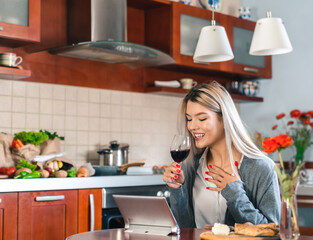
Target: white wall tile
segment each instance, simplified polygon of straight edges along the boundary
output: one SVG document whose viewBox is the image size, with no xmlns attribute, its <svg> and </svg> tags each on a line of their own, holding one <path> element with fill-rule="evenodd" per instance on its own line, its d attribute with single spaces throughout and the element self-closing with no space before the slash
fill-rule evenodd
<svg viewBox="0 0 313 240">
<path fill-rule="evenodd" d="M 100 93 L 100 102 L 103 103 L 111 103 L 111 91 L 107 90 L 101 90 Z"/>
<path fill-rule="evenodd" d="M 89 147 L 88 146 L 78 146 L 77 148 L 77 152 L 76 156 L 78 161 L 87 161 L 85 160 L 89 158 L 88 157 Z"/>
<path fill-rule="evenodd" d="M 26 82 L 20 81 L 13 81 L 12 84 L 12 95 L 14 96 L 25 97 L 26 95 Z"/>
<path fill-rule="evenodd" d="M 80 102 L 88 102 L 89 98 L 88 96 L 89 96 L 88 92 L 88 88 L 84 88 L 80 87 L 78 88 L 77 89 L 77 101 Z"/>
<path fill-rule="evenodd" d="M 80 130 L 88 130 L 89 124 L 89 122 L 88 117 L 77 117 L 77 129 Z"/>
<path fill-rule="evenodd" d="M 100 103 L 100 90 L 98 89 L 89 89 L 89 102 L 94 103 Z"/>
<path fill-rule="evenodd" d="M 48 99 L 40 99 L 40 113 L 43 114 L 52 114 L 53 112 L 53 101 Z"/>
<path fill-rule="evenodd" d="M 66 116 L 65 119 L 65 130 L 76 130 L 77 128 L 77 118 L 74 116 Z"/>
<path fill-rule="evenodd" d="M 12 100 L 11 96 L 0 96 L 0 111 L 7 111 L 7 112 L 11 111 L 12 107 Z"/>
<path fill-rule="evenodd" d="M 39 113 L 39 107 L 40 105 L 39 98 L 27 98 L 26 101 L 26 112 L 29 113 Z"/>
<path fill-rule="evenodd" d="M 111 129 L 111 124 L 110 119 L 106 118 L 100 118 L 100 130 L 103 131 L 109 132 Z"/>
<path fill-rule="evenodd" d="M 65 104 L 65 115 L 76 116 L 77 114 L 77 103 L 72 101 L 67 101 Z"/>
<path fill-rule="evenodd" d="M 11 96 L 12 94 L 12 81 L 4 80 L 0 80 L 0 95 L 2 95 Z"/>
<path fill-rule="evenodd" d="M 114 104 L 121 104 L 122 102 L 122 95 L 120 91 L 112 91 L 111 94 L 111 103 Z"/>
<path fill-rule="evenodd" d="M 88 105 L 89 111 L 89 116 L 94 117 L 99 117 L 100 115 L 100 104 L 98 103 L 89 103 L 89 107 Z"/>
<path fill-rule="evenodd" d="M 132 105 L 135 106 L 143 106 L 144 102 L 144 95 L 140 93 L 136 93 L 132 94 Z"/>
<path fill-rule="evenodd" d="M 3 128 L 10 128 L 12 125 L 12 119 L 11 112 L 0 112 L 0 127 Z"/>
<path fill-rule="evenodd" d="M 26 99 L 23 97 L 13 97 L 12 100 L 12 112 L 26 112 Z"/>
<path fill-rule="evenodd" d="M 66 117 L 62 116 L 53 115 L 52 125 L 53 129 L 58 130 L 63 130 L 64 128 L 65 122 L 65 118 Z"/>
<path fill-rule="evenodd" d="M 96 118 L 92 117 L 90 118 L 89 119 L 89 126 L 88 130 L 93 131 L 99 131 L 100 127 L 100 118 Z"/>
<path fill-rule="evenodd" d="M 111 119 L 111 131 L 114 132 L 121 132 L 122 130 L 121 119 Z"/>
<path fill-rule="evenodd" d="M 100 149 L 104 147 L 104 146 L 110 144 L 108 143 L 112 140 L 111 133 L 109 132 L 101 132 L 100 137 Z"/>
<path fill-rule="evenodd" d="M 25 128 L 26 126 L 26 117 L 25 113 L 12 113 L 12 128 Z"/>
<path fill-rule="evenodd" d="M 12 134 L 13 136 L 12 129 L 10 128 L 4 128 L 0 127 L 0 132 L 8 134 Z"/>
<path fill-rule="evenodd" d="M 98 150 L 100 143 L 100 133 L 98 132 L 89 132 L 89 146 L 96 146 Z"/>
<path fill-rule="evenodd" d="M 71 101 L 77 101 L 77 87 L 67 86 L 65 88 L 65 99 Z"/>
<path fill-rule="evenodd" d="M 52 99 L 53 93 L 53 85 L 49 84 L 40 84 L 39 89 L 40 98 L 45 99 Z"/>
<path fill-rule="evenodd" d="M 60 115 L 65 115 L 65 102 L 60 100 L 53 100 L 53 114 Z"/>
<path fill-rule="evenodd" d="M 111 117 L 114 118 L 121 118 L 121 106 L 119 105 L 112 105 L 111 108 Z"/>
<path fill-rule="evenodd" d="M 40 129 L 52 130 L 52 115 L 48 115 L 40 114 L 40 118 L 39 116 L 40 122 Z"/>
<path fill-rule="evenodd" d="M 65 148 L 65 157 L 70 160 L 74 163 L 73 160 L 77 159 L 76 158 L 77 148 L 76 146 L 72 146 L 66 145 Z"/>
<path fill-rule="evenodd" d="M 89 104 L 86 102 L 78 102 L 77 105 L 77 116 L 88 116 L 89 114 Z"/>
<path fill-rule="evenodd" d="M 121 115 L 122 119 L 132 119 L 132 114 L 131 110 L 132 110 L 131 106 L 127 106 L 123 105 L 121 107 Z"/>
<path fill-rule="evenodd" d="M 127 119 L 123 119 L 121 120 L 122 128 L 122 132 L 125 133 L 131 133 L 132 131 L 132 120 Z"/>
<path fill-rule="evenodd" d="M 61 100 L 65 100 L 65 90 L 66 86 L 60 85 L 53 85 L 53 99 Z"/>
<path fill-rule="evenodd" d="M 74 131 L 68 130 L 70 131 L 65 131 L 65 141 L 64 139 L 66 146 L 71 145 L 76 145 L 77 143 L 77 133 L 78 132 Z"/>
<path fill-rule="evenodd" d="M 142 107 L 137 106 L 133 106 L 131 109 L 131 118 L 134 119 L 140 119 L 144 118 L 142 116 Z"/>
<path fill-rule="evenodd" d="M 122 102 L 123 106 L 127 105 L 131 105 L 132 101 L 132 93 L 128 92 L 123 92 L 122 95 Z"/>
<path fill-rule="evenodd" d="M 88 158 L 89 162 L 91 160 L 98 160 L 99 158 L 99 154 L 97 152 L 99 149 L 99 147 L 95 146 L 89 146 L 88 153 Z"/>
<path fill-rule="evenodd" d="M 39 92 L 39 85 L 38 83 L 34 83 L 28 82 L 26 85 L 26 96 L 32 98 L 38 98 L 40 97 Z"/>
<path fill-rule="evenodd" d="M 78 131 L 77 134 L 77 145 L 81 146 L 82 145 L 88 145 L 89 141 L 89 132 L 87 131 Z"/>
<path fill-rule="evenodd" d="M 26 114 L 26 128 L 31 129 L 39 129 L 40 124 L 39 123 L 39 115 L 37 114 Z"/>
<path fill-rule="evenodd" d="M 100 116 L 103 117 L 110 117 L 111 115 L 111 106 L 107 104 L 101 104 L 100 107 Z"/>
</svg>

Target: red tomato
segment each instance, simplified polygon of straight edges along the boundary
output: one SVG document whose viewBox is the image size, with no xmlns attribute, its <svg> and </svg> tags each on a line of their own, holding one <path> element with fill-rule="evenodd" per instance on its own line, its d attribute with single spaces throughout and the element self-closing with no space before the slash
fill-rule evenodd
<svg viewBox="0 0 313 240">
<path fill-rule="evenodd" d="M 17 169 L 13 166 L 9 168 L 8 168 L 6 172 L 6 174 L 10 177 L 14 177 L 16 170 Z"/>
<path fill-rule="evenodd" d="M 7 167 L 1 167 L 0 170 L 0 174 L 6 174 L 6 173 L 8 169 Z"/>
</svg>

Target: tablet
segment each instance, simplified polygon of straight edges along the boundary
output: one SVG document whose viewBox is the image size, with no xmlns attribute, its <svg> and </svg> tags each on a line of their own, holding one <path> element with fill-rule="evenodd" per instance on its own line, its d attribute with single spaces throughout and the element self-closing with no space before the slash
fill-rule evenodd
<svg viewBox="0 0 313 240">
<path fill-rule="evenodd" d="M 126 232 L 134 233 L 147 234 L 167 236 L 170 235 L 179 235 L 180 229 L 170 208 L 165 197 L 138 196 L 122 195 L 112 195 L 120 211 L 125 223 Z"/>
</svg>

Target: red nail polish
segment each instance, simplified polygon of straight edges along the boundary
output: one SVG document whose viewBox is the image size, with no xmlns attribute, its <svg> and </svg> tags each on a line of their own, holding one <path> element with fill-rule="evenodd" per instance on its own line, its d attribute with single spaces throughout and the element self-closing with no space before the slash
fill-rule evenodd
<svg viewBox="0 0 313 240">
<path fill-rule="evenodd" d="M 173 177 L 176 179 L 179 177 L 176 175 Z"/>
<path fill-rule="evenodd" d="M 204 173 L 208 175 L 210 173 L 207 171 Z"/>
<path fill-rule="evenodd" d="M 235 161 L 235 166 L 238 166 L 238 161 Z"/>
<path fill-rule="evenodd" d="M 176 167 L 178 168 L 182 167 L 178 164 L 176 164 Z"/>
<path fill-rule="evenodd" d="M 175 170 L 178 172 L 176 173 L 181 173 L 181 170 L 179 169 Z"/>
<path fill-rule="evenodd" d="M 206 187 L 206 189 L 210 189 L 210 187 Z"/>
<path fill-rule="evenodd" d="M 208 181 L 209 179 L 210 178 L 206 178 L 204 179 Z"/>
<path fill-rule="evenodd" d="M 210 168 L 212 168 L 212 165 L 209 165 Z"/>
</svg>

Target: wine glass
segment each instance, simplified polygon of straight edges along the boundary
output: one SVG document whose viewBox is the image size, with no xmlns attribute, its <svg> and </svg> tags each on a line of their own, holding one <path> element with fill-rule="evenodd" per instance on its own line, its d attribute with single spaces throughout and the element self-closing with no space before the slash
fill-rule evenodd
<svg viewBox="0 0 313 240">
<path fill-rule="evenodd" d="M 190 140 L 188 135 L 175 134 L 170 147 L 170 151 L 172 159 L 177 163 L 180 163 L 186 159 L 190 152 Z M 172 180 L 170 183 L 181 185 L 182 184 L 175 182 L 177 181 Z"/>
</svg>

